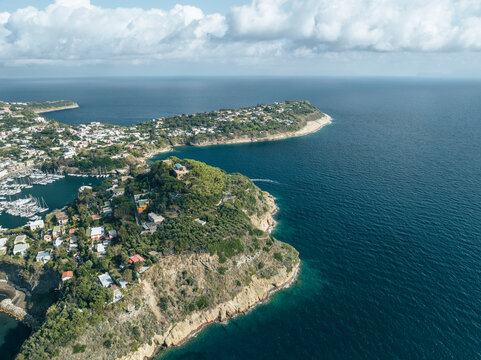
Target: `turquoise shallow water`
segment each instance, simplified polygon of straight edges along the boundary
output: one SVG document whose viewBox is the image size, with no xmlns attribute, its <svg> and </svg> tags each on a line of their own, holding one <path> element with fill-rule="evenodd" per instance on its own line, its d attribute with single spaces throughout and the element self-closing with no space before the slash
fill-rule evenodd
<svg viewBox="0 0 481 360">
<path fill-rule="evenodd" d="M 73 123 L 86 119 L 123 123 L 159 116 L 289 99 L 305 98 L 335 118 L 333 124 L 312 135 L 277 142 L 198 148 L 180 148 L 174 155 L 198 159 L 233 172 L 241 172 L 254 179 L 267 179 L 256 184 L 275 195 L 280 208 L 276 237 L 295 246 L 301 254 L 302 270 L 295 286 L 275 295 L 270 302 L 228 323 L 211 326 L 180 348 L 168 351 L 162 359 L 481 359 L 481 192 L 481 83 L 472 81 L 321 79 L 103 79 L 99 80 L 69 80 L 5 81 L 0 86 L 0 98 L 22 100 L 62 97 L 80 101 L 81 109 L 51 114 L 58 120 Z"/>
</svg>

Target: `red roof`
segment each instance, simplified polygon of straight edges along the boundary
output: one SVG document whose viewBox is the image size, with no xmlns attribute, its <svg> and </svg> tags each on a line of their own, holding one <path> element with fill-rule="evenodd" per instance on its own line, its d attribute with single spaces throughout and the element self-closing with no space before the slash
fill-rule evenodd
<svg viewBox="0 0 481 360">
<path fill-rule="evenodd" d="M 138 254 L 134 255 L 129 257 L 129 262 L 132 263 L 136 263 L 140 261 L 145 261 L 145 259 Z"/>
<path fill-rule="evenodd" d="M 61 277 L 63 281 L 66 278 L 72 278 L 74 276 L 73 271 L 67 271 L 63 273 Z"/>
</svg>

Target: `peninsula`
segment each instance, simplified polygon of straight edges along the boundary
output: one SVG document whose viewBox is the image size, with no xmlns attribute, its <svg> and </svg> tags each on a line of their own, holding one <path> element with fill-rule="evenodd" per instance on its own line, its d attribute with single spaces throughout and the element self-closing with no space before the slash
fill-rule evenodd
<svg viewBox="0 0 481 360">
<path fill-rule="evenodd" d="M 0 179 L 10 173 L 30 168 L 40 168 L 44 171 L 72 174 L 97 174 L 116 173 L 120 170 L 125 172 L 158 153 L 167 152 L 176 146 L 190 145 L 195 146 L 276 140 L 303 135 L 316 131 L 331 121 L 330 117 L 317 109 L 306 101 L 287 101 L 268 105 L 264 104 L 238 109 L 227 109 L 202 113 L 158 118 L 128 126 L 119 126 L 95 122 L 76 126 L 65 125 L 42 117 L 38 113 L 76 107 L 77 103 L 62 100 L 45 102 L 19 103 L 0 102 Z"/>
<path fill-rule="evenodd" d="M 129 126 L 94 123 L 72 126 L 41 117 L 39 113 L 77 107 L 76 102 L 62 101 L 19 103 L 0 102 L 0 195 L 13 195 L 34 184 L 46 184 L 67 175 L 76 176 L 94 175 L 107 178 L 96 187 L 83 186 L 73 202 L 44 216 L 36 215 L 50 209 L 35 198 L 0 201 L 0 211 L 32 219 L 25 227 L 10 230 L 0 228 L 0 294 L 7 298 L 0 302 L 0 311 L 6 312 L 32 327 L 33 332 L 23 345 L 16 359 L 103 359 L 144 360 L 164 348 L 180 344 L 206 324 L 224 320 L 246 311 L 269 297 L 271 293 L 289 284 L 296 276 L 300 263 L 297 251 L 289 245 L 280 242 L 270 235 L 276 206 L 273 197 L 262 191 L 243 175 L 231 174 L 197 161 L 172 157 L 167 160 L 152 163 L 147 160 L 157 153 L 166 152 L 177 146 L 198 146 L 284 139 L 311 133 L 330 123 L 331 118 L 305 101 L 294 101 L 154 119 Z"/>
<path fill-rule="evenodd" d="M 172 157 L 167 160 L 155 162 L 135 176 L 111 176 L 95 188 L 84 187 L 73 203 L 47 216 L 42 227 L 28 230 L 14 230 L 4 233 L 6 255 L 0 257 L 0 274 L 14 291 L 23 292 L 22 304 L 4 300 L 0 308 L 20 318 L 27 317 L 34 328 L 33 334 L 26 340 L 17 359 L 117 359 L 144 360 L 163 348 L 180 344 L 193 333 L 210 323 L 224 320 L 248 310 L 293 280 L 299 268 L 298 252 L 292 247 L 277 240 L 268 233 L 273 223 L 272 215 L 276 208 L 273 197 L 257 188 L 248 178 L 239 174 L 231 174 L 197 161 Z"/>
</svg>

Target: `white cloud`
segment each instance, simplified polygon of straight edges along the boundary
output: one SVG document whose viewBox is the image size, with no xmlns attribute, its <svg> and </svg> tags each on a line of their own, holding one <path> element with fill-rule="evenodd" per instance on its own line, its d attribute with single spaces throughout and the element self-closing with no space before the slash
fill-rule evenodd
<svg viewBox="0 0 481 360">
<path fill-rule="evenodd" d="M 205 61 L 240 61 L 287 57 L 312 57 L 341 52 L 363 51 L 370 52 L 452 52 L 481 50 L 481 2 L 476 0 L 253 0 L 250 4 L 232 8 L 228 14 L 206 14 L 197 6 L 177 5 L 171 10 L 130 8 L 109 9 L 92 5 L 89 0 L 57 0 L 44 9 L 29 7 L 10 13 L 0 13 L 0 63 L 9 64 L 44 63 L 54 62 L 74 64 L 89 62 L 130 62 L 157 61 L 161 59 L 199 59 Z"/>
</svg>

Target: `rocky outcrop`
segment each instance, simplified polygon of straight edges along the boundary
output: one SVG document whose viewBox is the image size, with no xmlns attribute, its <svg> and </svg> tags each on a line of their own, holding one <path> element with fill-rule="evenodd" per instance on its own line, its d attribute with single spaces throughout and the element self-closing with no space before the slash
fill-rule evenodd
<svg viewBox="0 0 481 360">
<path fill-rule="evenodd" d="M 184 320 L 171 326 L 167 331 L 160 335 L 155 335 L 151 344 L 142 345 L 137 351 L 122 358 L 122 360 L 142 360 L 150 358 L 155 355 L 159 348 L 180 345 L 191 336 L 207 325 L 219 321 L 225 321 L 238 315 L 248 312 L 251 308 L 268 299 L 272 293 L 289 285 L 296 277 L 299 267 L 299 263 L 289 272 L 284 268 L 274 277 L 267 279 L 253 277 L 251 284 L 245 286 L 235 298 L 230 301 L 224 302 L 210 309 L 201 311 L 197 311 L 191 314 Z"/>
<path fill-rule="evenodd" d="M 254 226 L 266 232 L 270 232 L 275 226 L 276 222 L 272 216 L 278 211 L 278 207 L 275 203 L 275 198 L 270 194 L 264 191 L 264 198 L 266 202 L 268 207 L 268 211 L 259 216 L 256 214 L 249 216 L 250 219 Z"/>
</svg>

